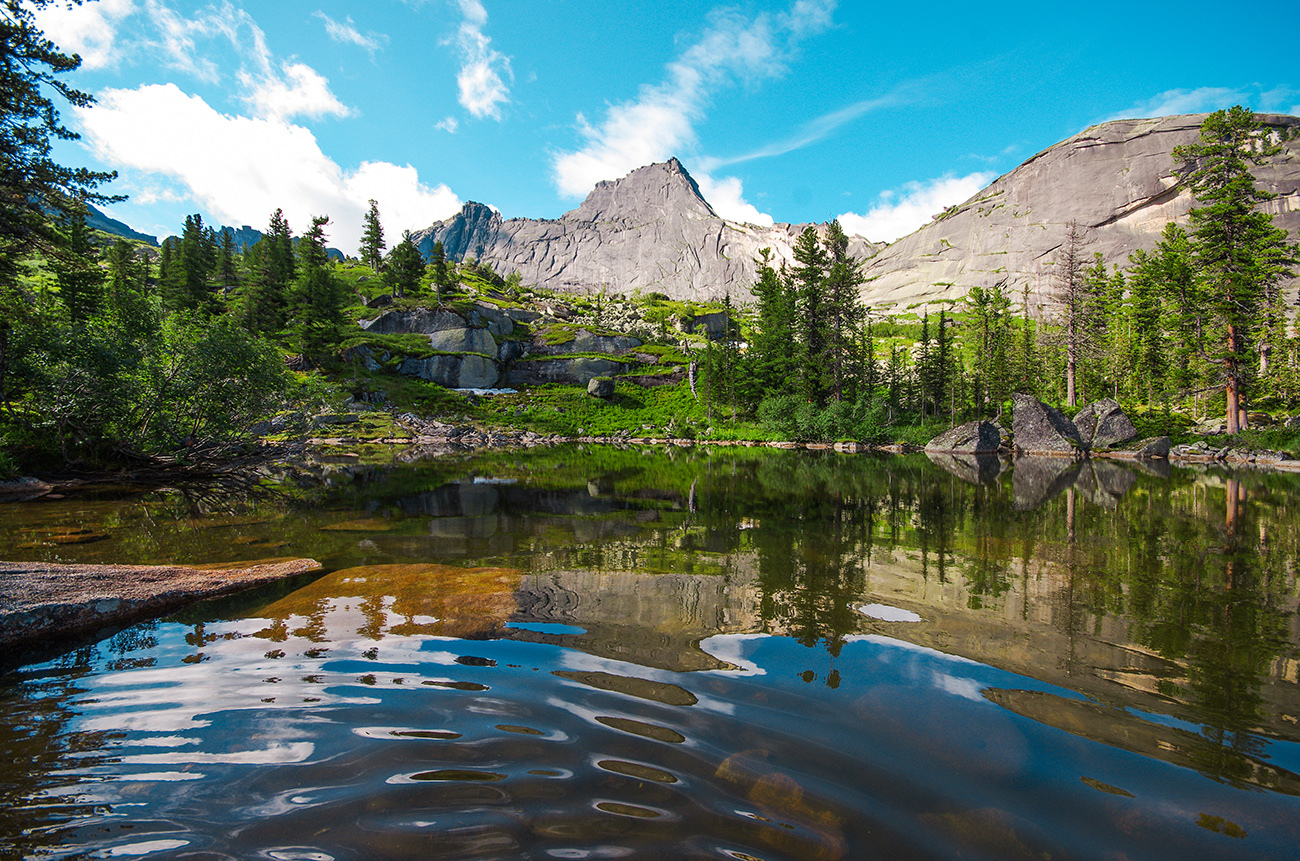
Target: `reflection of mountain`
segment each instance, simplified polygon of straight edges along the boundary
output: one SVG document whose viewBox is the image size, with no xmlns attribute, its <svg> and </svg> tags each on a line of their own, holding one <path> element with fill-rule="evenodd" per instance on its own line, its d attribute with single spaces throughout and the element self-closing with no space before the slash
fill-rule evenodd
<svg viewBox="0 0 1300 861">
<path fill-rule="evenodd" d="M 735 576 L 648 574 L 623 571 L 600 572 L 584 570 L 553 571 L 524 578 L 516 595 L 520 619 L 563 622 L 584 627 L 589 635 L 576 644 L 586 652 L 648 666 L 681 671 L 718 668 L 728 666 L 699 649 L 700 641 L 717 633 L 741 633 L 761 630 L 758 589 L 750 567 L 739 563 L 736 567 L 752 573 Z"/>
<path fill-rule="evenodd" d="M 1300 775 L 1220 744 L 1181 728 L 1160 725 L 1121 709 L 1079 699 L 1067 699 L 1047 692 L 1037 691 L 985 689 L 982 694 L 989 700 L 1026 717 L 1086 738 L 1184 767 L 1191 768 L 1238 785 L 1252 786 L 1292 795 L 1300 795 Z"/>
</svg>

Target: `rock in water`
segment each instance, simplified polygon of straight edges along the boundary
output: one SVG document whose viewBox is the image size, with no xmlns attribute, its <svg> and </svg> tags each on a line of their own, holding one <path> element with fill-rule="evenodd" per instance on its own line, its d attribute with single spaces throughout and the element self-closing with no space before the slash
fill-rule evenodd
<svg viewBox="0 0 1300 861">
<path fill-rule="evenodd" d="M 1074 424 L 1084 445 L 1091 450 L 1101 450 L 1110 449 L 1137 438 L 1138 432 L 1117 401 L 1107 398 L 1087 405 L 1075 416 Z"/>
<path fill-rule="evenodd" d="M 1012 432 L 1016 449 L 1024 454 L 1079 457 L 1086 453 L 1085 445 L 1073 423 L 1057 410 L 1028 395 L 1016 393 L 1013 397 L 1013 419 Z"/>
<path fill-rule="evenodd" d="M 985 453 L 997 453 L 1001 439 L 999 426 L 987 421 L 973 421 L 957 427 L 931 440 L 923 449 L 928 452 Z"/>
<path fill-rule="evenodd" d="M 761 248 L 771 248 L 774 265 L 793 262 L 793 244 L 806 225 L 777 224 L 770 227 L 729 222 L 716 214 L 684 167 L 675 158 L 667 162 L 640 168 L 620 180 L 599 182 L 580 207 L 554 220 L 502 219 L 498 212 L 480 203 L 467 202 L 460 213 L 416 233 L 412 237 L 427 259 L 435 242 L 441 242 L 449 260 L 472 258 L 489 263 L 499 274 L 517 272 L 525 283 L 549 289 L 587 294 L 603 291 L 626 295 L 638 290 L 663 293 L 674 299 L 721 299 L 729 288 L 734 293 L 746 292 L 758 274 L 755 260 Z M 866 259 L 884 246 L 851 236 L 849 253 Z"/>
</svg>

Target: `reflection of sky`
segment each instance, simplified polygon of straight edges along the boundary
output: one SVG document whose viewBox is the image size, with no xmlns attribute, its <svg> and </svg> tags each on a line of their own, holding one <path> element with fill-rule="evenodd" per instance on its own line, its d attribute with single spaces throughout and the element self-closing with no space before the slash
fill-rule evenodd
<svg viewBox="0 0 1300 861">
<path fill-rule="evenodd" d="M 434 732 L 483 755 L 507 787 L 532 765 L 494 751 L 502 723 L 535 728 L 527 744 L 556 751 L 546 765 L 560 775 L 585 775 L 611 745 L 603 718 L 634 719 L 670 729 L 686 738 L 680 749 L 707 763 L 693 779 L 655 759 L 654 747 L 623 751 L 615 758 L 680 775 L 683 787 L 707 784 L 725 758 L 758 745 L 814 799 L 913 823 L 920 810 L 997 809 L 1026 834 L 1048 822 L 1054 838 L 1084 857 L 1101 857 L 1117 838 L 1109 825 L 1119 805 L 1132 805 L 1158 829 L 1200 838 L 1197 816 L 1205 810 L 1243 825 L 1260 857 L 1268 857 L 1273 825 L 1295 812 L 1295 800 L 1269 792 L 1242 792 L 1186 769 L 1074 735 L 1007 710 L 981 695 L 985 689 L 1036 691 L 1075 701 L 1084 699 L 1067 690 L 934 649 L 879 635 L 848 636 L 838 654 L 772 635 L 718 635 L 702 641 L 702 650 L 741 669 L 683 673 L 632 665 L 556 645 L 508 639 L 475 641 L 425 635 L 358 637 L 356 612 L 330 603 L 316 619 L 292 617 L 277 635 L 262 618 L 206 624 L 203 645 L 186 642 L 195 629 L 166 623 L 155 630 L 156 646 L 131 656 L 154 658 L 153 667 L 88 674 L 79 679 L 72 730 L 110 733 L 104 752 L 113 760 L 70 771 L 80 781 L 50 796 L 79 794 L 132 815 L 123 802 L 145 805 L 150 782 L 158 786 L 145 816 L 173 815 L 171 808 L 198 809 L 202 800 L 254 774 L 286 767 L 302 774 L 291 785 L 308 787 L 342 755 L 406 744 L 413 750 Z M 364 760 L 341 784 L 246 799 L 238 814 L 286 818 L 320 798 L 369 792 Z M 684 689 L 696 699 L 688 705 L 649 701 L 630 688 L 602 688 L 556 672 L 631 678 Z M 379 784 L 413 786 L 433 767 L 378 756 Z M 1295 762 L 1297 745 L 1274 744 L 1275 764 Z M 1082 778 L 1123 789 L 1132 799 L 1100 792 Z M 146 851 L 147 841 L 115 845 L 119 855 Z M 1158 716 L 1132 715 L 1178 731 Z M 474 689 L 442 688 L 473 681 Z"/>
</svg>

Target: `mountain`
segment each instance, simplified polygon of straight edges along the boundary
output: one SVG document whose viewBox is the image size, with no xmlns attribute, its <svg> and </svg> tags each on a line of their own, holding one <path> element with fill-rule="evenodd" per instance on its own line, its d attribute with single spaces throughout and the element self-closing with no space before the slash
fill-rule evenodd
<svg viewBox="0 0 1300 861">
<path fill-rule="evenodd" d="M 100 231 L 113 236 L 144 242 L 154 246 L 159 244 L 156 237 L 136 231 L 124 223 L 110 217 L 92 205 L 87 204 L 87 211 L 86 224 L 90 229 Z"/>
<path fill-rule="evenodd" d="M 865 265 L 864 300 L 876 307 L 890 303 L 898 310 L 921 303 L 960 299 L 973 285 L 990 286 L 1005 278 L 1014 299 L 1027 284 L 1031 292 L 1031 308 L 1051 308 L 1056 287 L 1052 279 L 1053 261 L 1072 220 L 1078 222 L 1088 260 L 1099 251 L 1107 263 L 1125 265 L 1132 250 L 1154 247 L 1167 221 L 1185 223 L 1194 202 L 1188 189 L 1177 184 L 1171 152 L 1176 145 L 1196 142 L 1205 114 L 1108 122 L 1088 129 L 1036 155 L 965 202 L 935 217 L 930 223 L 885 248 Z M 1295 242 L 1300 236 L 1300 118 L 1265 114 L 1256 116 L 1283 145 L 1280 155 L 1253 170 L 1259 186 L 1280 196 L 1264 205 Z"/>
<path fill-rule="evenodd" d="M 412 235 L 426 258 L 438 240 L 451 260 L 471 257 L 489 263 L 500 273 L 518 272 L 524 283 L 570 292 L 591 293 L 605 289 L 612 293 L 659 292 L 675 299 L 721 299 L 728 290 L 739 300 L 747 300 L 756 276 L 758 250 L 770 247 L 776 261 L 793 261 L 793 244 L 806 225 L 779 224 L 767 227 L 731 222 L 717 215 L 679 161 L 675 159 L 641 168 L 618 180 L 599 182 L 580 207 L 553 220 L 503 219 L 497 211 L 480 203 L 467 202 L 460 213 Z M 868 257 L 882 247 L 853 236 L 849 251 L 860 257 Z"/>
</svg>

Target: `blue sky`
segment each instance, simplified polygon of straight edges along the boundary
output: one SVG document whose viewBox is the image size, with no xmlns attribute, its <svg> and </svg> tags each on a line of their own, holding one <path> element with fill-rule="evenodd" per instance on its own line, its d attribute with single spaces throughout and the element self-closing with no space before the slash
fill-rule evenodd
<svg viewBox="0 0 1300 861">
<path fill-rule="evenodd" d="M 881 241 L 902 236 L 1041 150 L 1103 119 L 1198 112 L 1241 103 L 1258 111 L 1300 114 L 1300 86 L 1292 52 L 1267 34 L 1297 32 L 1300 5 L 1262 1 L 1226 23 L 1241 33 L 1224 33 L 1222 2 L 1056 4 L 878 3 L 825 0 L 749 0 L 740 3 L 480 0 L 217 0 L 93 0 L 78 8 L 45 10 L 39 21 L 56 43 L 85 60 L 69 82 L 98 96 L 96 107 L 61 112 L 84 139 L 57 150 L 64 163 L 115 169 L 121 176 L 112 189 L 132 198 L 107 210 L 138 229 L 161 235 L 179 232 L 185 215 L 197 211 L 210 223 L 265 227 L 272 209 L 282 207 L 297 232 L 316 214 L 331 215 L 330 243 L 354 254 L 367 201 L 376 198 L 389 241 L 453 213 L 469 199 L 491 204 L 508 217 L 550 218 L 575 207 L 595 182 L 677 155 L 721 215 L 754 223 L 824 221 L 838 216 L 847 229 Z"/>
</svg>

